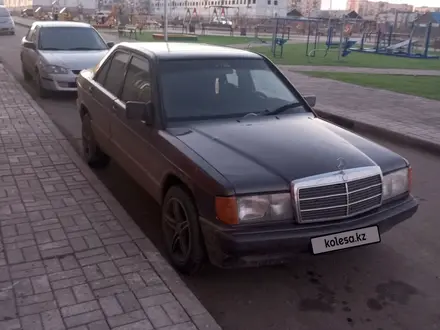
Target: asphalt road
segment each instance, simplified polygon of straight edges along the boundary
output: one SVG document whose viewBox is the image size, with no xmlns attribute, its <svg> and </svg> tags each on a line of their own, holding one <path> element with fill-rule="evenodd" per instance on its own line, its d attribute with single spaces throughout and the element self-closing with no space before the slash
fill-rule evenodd
<svg viewBox="0 0 440 330">
<path fill-rule="evenodd" d="M 440 329 L 440 268 L 439 264 L 440 244 L 439 236 L 440 226 L 438 215 L 440 195 L 438 180 L 440 158 L 417 150 L 372 138 L 409 159 L 414 169 L 414 193 L 420 200 L 420 208 L 416 216 L 384 235 L 380 244 L 322 256 L 301 256 L 291 265 L 256 269 L 224 270 L 209 267 L 197 278 L 185 278 L 185 281 L 225 330 L 270 330 L 342 330 L 349 329 L 370 330 L 421 329 L 425 330 Z M 107 169 L 98 173 L 100 177 L 130 214 L 162 252 L 163 246 L 160 238 L 159 207 L 117 165 L 113 164 Z M 80 123 L 74 104 L 74 97 L 62 95 L 50 100 L 36 100 L 75 145 L 79 146 Z M 31 86 L 25 85 L 21 72 L 19 54 L 19 43 L 26 30 L 17 26 L 17 35 L 0 37 L 0 58 L 35 97 Z"/>
</svg>

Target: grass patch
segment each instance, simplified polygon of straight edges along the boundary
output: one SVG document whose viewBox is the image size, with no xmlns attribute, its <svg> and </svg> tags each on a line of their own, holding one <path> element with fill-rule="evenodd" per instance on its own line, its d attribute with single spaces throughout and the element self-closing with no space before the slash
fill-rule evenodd
<svg viewBox="0 0 440 330">
<path fill-rule="evenodd" d="M 333 66 L 358 67 L 381 68 L 412 69 L 421 69 L 440 70 L 440 60 L 431 59 L 429 60 L 402 58 L 391 56 L 353 52 L 346 57 L 338 61 L 338 57 L 337 50 L 331 50 L 325 58 L 324 51 L 317 52 L 315 57 L 309 59 L 306 55 L 306 44 L 285 44 L 283 52 L 283 58 L 273 58 L 270 47 L 255 47 L 251 50 L 265 55 L 272 59 L 276 64 L 293 65 Z M 326 45 L 322 44 L 318 49 L 325 49 Z M 313 50 L 313 45 L 309 50 Z"/>
<path fill-rule="evenodd" d="M 439 85 L 440 87 L 440 76 L 411 76 L 395 75 L 373 74 L 346 73 L 334 72 L 303 72 L 303 74 L 314 77 L 331 79 L 353 84 L 368 87 L 370 87 L 387 90 L 404 94 L 413 95 L 435 100 L 440 100 Z"/>
<path fill-rule="evenodd" d="M 249 43 L 255 41 L 255 38 L 250 37 L 232 36 L 210 35 L 198 35 L 198 43 L 204 43 L 218 45 L 225 45 L 244 44 Z M 155 41 L 152 36 L 154 34 L 161 33 L 163 32 L 148 32 L 146 31 L 141 34 L 138 34 L 138 41 L 145 41 L 149 42 L 151 41 Z M 172 31 L 169 31 L 169 34 L 179 34 Z M 270 39 L 265 39 L 266 41 L 270 41 Z"/>
</svg>

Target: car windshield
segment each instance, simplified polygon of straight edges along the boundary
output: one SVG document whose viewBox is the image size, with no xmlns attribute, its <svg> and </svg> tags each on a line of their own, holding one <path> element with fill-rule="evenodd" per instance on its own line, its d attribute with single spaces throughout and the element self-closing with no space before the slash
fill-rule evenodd
<svg viewBox="0 0 440 330">
<path fill-rule="evenodd" d="M 299 103 L 298 106 L 287 107 L 283 113 L 291 113 L 308 112 L 290 89 L 266 63 L 263 59 L 207 59 L 205 60 L 190 60 L 162 61 L 160 69 L 161 73 L 160 79 L 164 108 L 169 121 L 194 120 L 204 120 L 208 119 L 241 117 L 250 113 L 260 114 L 272 111 L 284 106 Z"/>
<path fill-rule="evenodd" d="M 94 29 L 86 27 L 44 27 L 40 29 L 39 40 L 39 50 L 61 50 L 65 51 L 67 50 L 78 51 L 85 50 L 83 51 L 92 50 L 104 50 L 109 48 L 100 36 Z"/>
<path fill-rule="evenodd" d="M 9 11 L 5 8 L 0 8 L 0 17 L 10 17 L 10 15 Z"/>
</svg>

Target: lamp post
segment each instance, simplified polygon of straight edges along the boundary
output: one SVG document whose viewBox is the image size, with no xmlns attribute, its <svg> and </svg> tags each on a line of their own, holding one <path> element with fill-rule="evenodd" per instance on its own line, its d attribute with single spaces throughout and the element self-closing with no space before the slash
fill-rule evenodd
<svg viewBox="0 0 440 330">
<path fill-rule="evenodd" d="M 168 4 L 168 0 L 164 0 L 164 41 L 167 42 L 168 42 L 168 13 L 167 8 Z"/>
</svg>

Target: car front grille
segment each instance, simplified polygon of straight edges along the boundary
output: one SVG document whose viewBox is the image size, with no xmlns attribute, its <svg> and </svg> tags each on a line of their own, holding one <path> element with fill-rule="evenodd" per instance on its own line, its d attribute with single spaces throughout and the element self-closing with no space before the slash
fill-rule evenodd
<svg viewBox="0 0 440 330">
<path fill-rule="evenodd" d="M 376 166 L 367 167 L 329 173 L 292 182 L 292 194 L 296 210 L 297 222 L 304 223 L 337 220 L 351 217 L 368 211 L 378 207 L 382 204 L 382 176 L 380 168 Z"/>
</svg>

